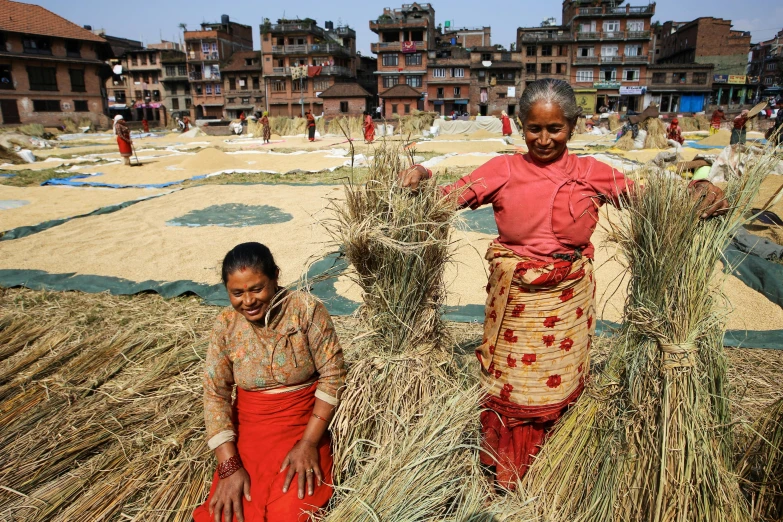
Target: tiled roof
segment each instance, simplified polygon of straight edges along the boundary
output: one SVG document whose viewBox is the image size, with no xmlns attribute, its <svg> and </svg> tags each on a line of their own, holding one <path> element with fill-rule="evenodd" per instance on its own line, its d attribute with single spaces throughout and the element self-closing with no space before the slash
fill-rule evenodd
<svg viewBox="0 0 783 522">
<path fill-rule="evenodd" d="M 371 95 L 362 87 L 356 83 L 338 83 L 331 86 L 322 92 L 318 97 L 325 98 L 338 98 L 361 97 L 370 97 Z"/>
<path fill-rule="evenodd" d="M 8 32 L 47 36 L 86 41 L 105 42 L 104 39 L 40 6 L 6 0 L 0 0 L 0 30 Z"/>
<path fill-rule="evenodd" d="M 422 93 L 406 84 L 398 84 L 382 93 L 378 95 L 384 98 L 420 98 Z"/>
<path fill-rule="evenodd" d="M 259 71 L 263 68 L 260 51 L 237 51 L 229 58 L 229 62 L 225 66 L 221 67 L 221 71 L 226 72 L 255 71 Z M 257 64 L 249 65 L 245 65 L 245 60 L 249 58 L 254 58 L 258 60 Z"/>
</svg>

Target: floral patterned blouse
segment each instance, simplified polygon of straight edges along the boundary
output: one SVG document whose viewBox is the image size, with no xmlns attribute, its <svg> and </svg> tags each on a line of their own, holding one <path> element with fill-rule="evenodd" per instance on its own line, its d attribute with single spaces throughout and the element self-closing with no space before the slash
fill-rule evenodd
<svg viewBox="0 0 783 522">
<path fill-rule="evenodd" d="M 337 406 L 346 375 L 342 351 L 331 319 L 323 303 L 305 292 L 284 290 L 278 296 L 281 302 L 274 307 L 267 326 L 253 324 L 231 307 L 220 312 L 214 325 L 207 353 L 204 381 L 204 400 L 206 431 L 211 449 L 237 438 L 232 416 L 232 392 L 234 384 L 244 390 L 272 393 L 284 392 L 318 381 L 316 397 Z"/>
</svg>

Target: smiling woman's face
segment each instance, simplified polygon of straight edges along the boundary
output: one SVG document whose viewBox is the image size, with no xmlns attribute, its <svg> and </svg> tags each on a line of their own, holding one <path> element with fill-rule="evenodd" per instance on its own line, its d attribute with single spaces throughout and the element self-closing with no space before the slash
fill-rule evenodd
<svg viewBox="0 0 783 522">
<path fill-rule="evenodd" d="M 550 102 L 539 101 L 532 106 L 524 123 L 524 134 L 529 153 L 536 160 L 546 163 L 557 160 L 564 152 L 574 127 L 573 123 L 567 120 L 559 106 Z"/>
<path fill-rule="evenodd" d="M 270 279 L 265 275 L 251 268 L 241 268 L 228 275 L 226 286 L 230 301 L 235 310 L 241 314 L 247 319 L 254 322 L 259 321 L 264 317 L 277 290 L 277 279 Z"/>
</svg>

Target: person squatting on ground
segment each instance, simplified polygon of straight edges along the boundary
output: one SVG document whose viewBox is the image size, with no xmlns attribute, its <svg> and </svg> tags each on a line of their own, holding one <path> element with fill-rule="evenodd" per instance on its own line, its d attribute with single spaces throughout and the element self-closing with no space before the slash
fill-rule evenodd
<svg viewBox="0 0 783 522">
<path fill-rule="evenodd" d="M 214 325 L 206 359 L 204 378 L 204 407 L 208 445 L 215 453 L 218 462 L 208 499 L 192 513 L 195 522 L 216 522 L 235 519 L 241 522 L 295 522 L 309 520 L 304 510 L 314 510 L 325 505 L 332 495 L 332 454 L 327 428 L 337 406 L 346 375 L 341 348 L 330 317 L 324 305 L 308 293 L 284 289 L 278 285 L 279 270 L 269 249 L 260 243 L 242 243 L 226 254 L 222 266 L 222 278 L 232 305 L 219 314 Z M 236 384 L 236 401 L 232 405 L 232 389 Z"/>
<path fill-rule="evenodd" d="M 682 130 L 679 126 L 679 120 L 676 118 L 674 118 L 671 123 L 666 129 L 667 139 L 668 140 L 675 142 L 680 145 L 684 144 L 684 139 L 682 134 Z"/>
<path fill-rule="evenodd" d="M 569 154 L 566 144 L 574 132 L 580 112 L 573 90 L 566 82 L 549 79 L 535 81 L 525 89 L 518 106 L 528 153 L 498 156 L 453 184 L 443 187 L 444 194 L 460 191 L 459 206 L 474 209 L 491 203 L 500 236 L 491 243 L 486 254 L 489 267 L 483 341 L 476 352 L 481 368 L 481 383 L 486 392 L 481 419 L 483 444 L 482 463 L 495 473 L 498 484 L 513 488 L 516 480 L 524 475 L 555 422 L 583 392 L 589 372 L 589 351 L 596 324 L 595 310 L 594 249 L 590 239 L 597 225 L 599 207 L 607 202 L 617 205 L 634 191 L 634 184 L 619 171 L 593 158 Z M 707 181 L 691 184 L 693 197 L 703 198 L 703 217 L 724 212 L 727 206 L 722 191 Z M 432 172 L 418 165 L 401 173 L 403 186 L 415 187 Z"/>
<path fill-rule="evenodd" d="M 117 115 L 114 119 L 114 131 L 116 135 L 120 154 L 123 158 L 125 165 L 130 166 L 131 164 L 130 159 L 133 153 L 131 134 L 130 130 L 125 121 L 123 116 Z"/>
</svg>

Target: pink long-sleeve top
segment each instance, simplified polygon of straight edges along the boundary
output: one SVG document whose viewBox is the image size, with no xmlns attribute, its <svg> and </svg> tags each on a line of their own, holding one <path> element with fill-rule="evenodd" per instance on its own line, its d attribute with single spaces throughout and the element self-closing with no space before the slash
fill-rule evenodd
<svg viewBox="0 0 783 522">
<path fill-rule="evenodd" d="M 442 188 L 446 194 L 461 188 L 460 206 L 475 209 L 486 204 L 492 204 L 499 235 L 495 241 L 523 256 L 552 262 L 555 254 L 573 255 L 576 250 L 592 259 L 594 255 L 594 248 L 590 240 L 598 221 L 598 208 L 607 202 L 617 205 L 622 194 L 632 189 L 633 183 L 619 171 L 591 157 L 579 157 L 566 151 L 559 159 L 547 164 L 537 162 L 528 154 L 505 155 L 494 158 L 460 180 Z"/>
</svg>

